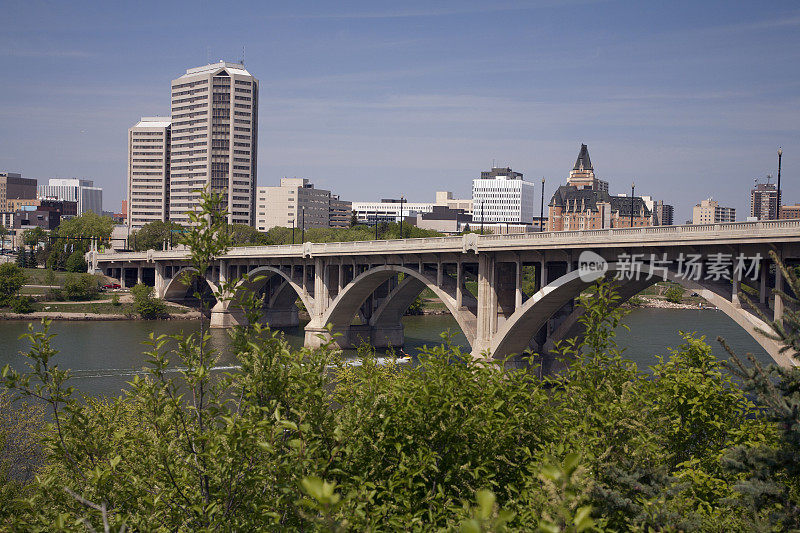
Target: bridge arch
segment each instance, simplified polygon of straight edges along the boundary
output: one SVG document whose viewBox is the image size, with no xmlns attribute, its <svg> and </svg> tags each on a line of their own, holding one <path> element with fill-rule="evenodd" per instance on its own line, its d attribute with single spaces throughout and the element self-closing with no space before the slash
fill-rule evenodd
<svg viewBox="0 0 800 533">
<path fill-rule="evenodd" d="M 574 270 L 549 283 L 536 293 L 511 315 L 492 338 L 490 353 L 494 357 L 501 357 L 516 353 L 521 353 L 526 349 L 532 335 L 542 327 L 552 315 L 594 282 L 581 279 L 579 270 Z M 782 366 L 792 366 L 794 363 L 788 355 L 778 353 L 781 345 L 759 333 L 758 329 L 769 330 L 769 326 L 757 317 L 700 282 L 679 277 L 674 272 L 668 270 L 665 278 L 697 293 L 732 319 L 760 344 L 776 363 Z M 627 300 L 645 288 L 663 279 L 664 269 L 653 269 L 648 265 L 641 265 L 641 278 L 622 285 L 619 292 L 621 297 L 617 305 Z M 574 310 L 555 333 L 554 338 L 568 337 L 577 330 L 577 320 L 580 314 L 580 310 Z M 631 268 L 629 264 L 609 263 L 607 276 Z M 649 274 L 653 274 L 649 280 L 645 279 Z"/>
<path fill-rule="evenodd" d="M 267 303 L 267 308 L 293 306 L 298 297 L 310 313 L 314 308 L 313 297 L 304 291 L 302 286 L 293 280 L 291 276 L 281 269 L 270 266 L 261 266 L 250 271 L 237 282 L 233 289 L 232 301 L 237 301 L 245 291 L 260 292 L 272 278 L 277 275 L 284 281 Z"/>
<path fill-rule="evenodd" d="M 193 289 L 186 284 L 187 274 L 192 273 L 198 273 L 194 267 L 184 267 L 175 273 L 164 288 L 162 299 L 174 302 L 184 302 L 192 297 L 189 294 Z M 202 282 L 208 289 L 211 293 L 218 294 L 219 290 L 215 284 L 206 278 L 202 278 Z M 196 275 L 193 279 L 200 280 Z"/>
<path fill-rule="evenodd" d="M 418 270 L 399 265 L 381 265 L 370 269 L 358 275 L 339 293 L 319 320 L 319 326 L 331 325 L 334 331 L 343 331 L 347 329 L 365 301 L 382 284 L 397 274 L 404 273 L 404 278 L 380 304 L 368 322 L 371 327 L 388 327 L 398 325 L 401 317 L 421 291 L 428 287 L 444 304 L 455 319 L 470 345 L 474 343 L 476 322 L 471 311 L 456 306 L 455 283 L 450 277 L 444 277 L 453 287 L 443 282 L 442 286 L 438 286 L 435 279 Z"/>
</svg>

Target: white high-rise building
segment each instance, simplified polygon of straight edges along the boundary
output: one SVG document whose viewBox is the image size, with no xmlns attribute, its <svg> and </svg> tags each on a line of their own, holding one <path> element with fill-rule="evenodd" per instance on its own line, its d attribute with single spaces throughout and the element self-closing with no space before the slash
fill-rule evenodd
<svg viewBox="0 0 800 533">
<path fill-rule="evenodd" d="M 38 197 L 42 199 L 46 198 L 64 201 L 77 202 L 77 215 L 79 216 L 89 211 L 91 211 L 99 215 L 103 215 L 102 202 L 102 195 L 103 189 L 99 187 L 95 187 L 92 180 L 72 178 L 68 179 L 59 179 L 51 178 L 47 185 L 39 185 L 37 191 Z"/>
<path fill-rule="evenodd" d="M 258 82 L 241 63 L 220 62 L 190 69 L 182 76 L 172 81 L 172 116 L 170 156 L 169 219 L 183 225 L 190 223 L 186 212 L 197 208 L 201 190 L 206 187 L 223 196 L 229 223 L 255 225 L 258 101 Z"/>
<path fill-rule="evenodd" d="M 128 178 L 127 195 L 128 215 L 127 222 L 130 230 L 137 230 L 148 223 L 156 221 L 166 222 L 169 218 L 170 156 L 170 135 L 171 119 L 167 117 L 144 117 L 128 131 Z"/>
<path fill-rule="evenodd" d="M 522 173 L 515 172 L 510 168 L 492 168 L 491 171 L 481 172 L 481 177 L 473 180 L 473 194 L 472 209 L 473 221 L 491 223 L 495 222 L 533 224 L 535 201 L 534 184 L 524 181 Z"/>
</svg>

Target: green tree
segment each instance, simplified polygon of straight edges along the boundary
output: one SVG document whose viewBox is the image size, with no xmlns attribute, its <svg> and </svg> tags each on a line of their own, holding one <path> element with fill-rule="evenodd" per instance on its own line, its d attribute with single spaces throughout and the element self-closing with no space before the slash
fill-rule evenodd
<svg viewBox="0 0 800 533">
<path fill-rule="evenodd" d="M 65 269 L 69 272 L 86 272 L 88 267 L 84 257 L 84 253 L 77 250 L 69 255 L 65 263 Z"/>
<path fill-rule="evenodd" d="M 63 292 L 67 300 L 76 301 L 87 301 L 95 298 L 99 291 L 98 284 L 99 286 L 98 278 L 88 273 L 71 273 L 66 276 Z"/>
<path fill-rule="evenodd" d="M 182 226 L 174 222 L 155 221 L 146 224 L 138 230 L 131 233 L 130 242 L 132 248 L 136 251 L 144 251 L 149 249 L 158 250 L 162 249 L 164 243 L 178 242 L 180 234 L 183 230 Z"/>
<path fill-rule="evenodd" d="M 17 265 L 13 263 L 4 263 L 0 265 L 0 307 L 4 307 L 8 306 L 26 282 L 27 277 L 22 269 Z"/>
<path fill-rule="evenodd" d="M 140 283 L 134 286 L 131 290 L 134 300 L 134 305 L 137 313 L 144 319 L 155 319 L 168 318 L 169 314 L 163 301 L 154 297 L 154 288 Z"/>
<path fill-rule="evenodd" d="M 226 226 L 230 236 L 232 246 L 264 245 L 268 243 L 267 239 L 265 235 L 254 228 L 244 224 L 233 224 Z"/>
<path fill-rule="evenodd" d="M 4 225 L 0 224 L 0 249 L 5 250 L 5 245 L 7 235 L 8 237 L 9 231 Z"/>
<path fill-rule="evenodd" d="M 74 253 L 79 252 L 84 254 L 88 251 L 92 239 L 109 240 L 113 229 L 113 221 L 110 217 L 100 216 L 91 211 L 77 217 L 61 222 L 57 232 L 58 237 L 46 261 L 46 266 L 55 270 L 66 270 L 66 260 Z"/>
</svg>

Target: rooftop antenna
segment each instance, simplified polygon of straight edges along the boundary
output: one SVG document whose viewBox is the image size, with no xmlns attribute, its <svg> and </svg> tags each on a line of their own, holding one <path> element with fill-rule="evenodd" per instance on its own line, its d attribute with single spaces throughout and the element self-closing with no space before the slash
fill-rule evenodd
<svg viewBox="0 0 800 533">
<path fill-rule="evenodd" d="M 769 185 L 770 183 L 771 178 L 772 180 L 772 176 L 771 174 L 767 174 L 766 179 L 766 184 Z"/>
<path fill-rule="evenodd" d="M 244 67 L 245 64 L 245 60 L 246 48 L 243 44 L 242 50 L 241 63 Z"/>
<path fill-rule="evenodd" d="M 493 157 L 492 164 L 492 168 L 495 168 L 496 166 L 496 161 Z"/>
</svg>

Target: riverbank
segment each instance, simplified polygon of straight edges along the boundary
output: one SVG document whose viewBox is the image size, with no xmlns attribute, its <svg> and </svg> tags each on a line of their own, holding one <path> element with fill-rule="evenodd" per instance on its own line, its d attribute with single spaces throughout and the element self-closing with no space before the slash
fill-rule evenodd
<svg viewBox="0 0 800 533">
<path fill-rule="evenodd" d="M 26 314 L 7 312 L 0 313 L 0 320 L 25 320 L 27 321 L 45 319 L 64 321 L 137 321 L 144 320 L 137 314 L 113 313 L 66 312 L 60 311 L 51 312 L 43 311 L 39 311 Z M 162 320 L 178 320 L 199 319 L 202 314 L 198 311 L 190 311 L 179 314 L 171 314 L 169 318 Z"/>
</svg>

